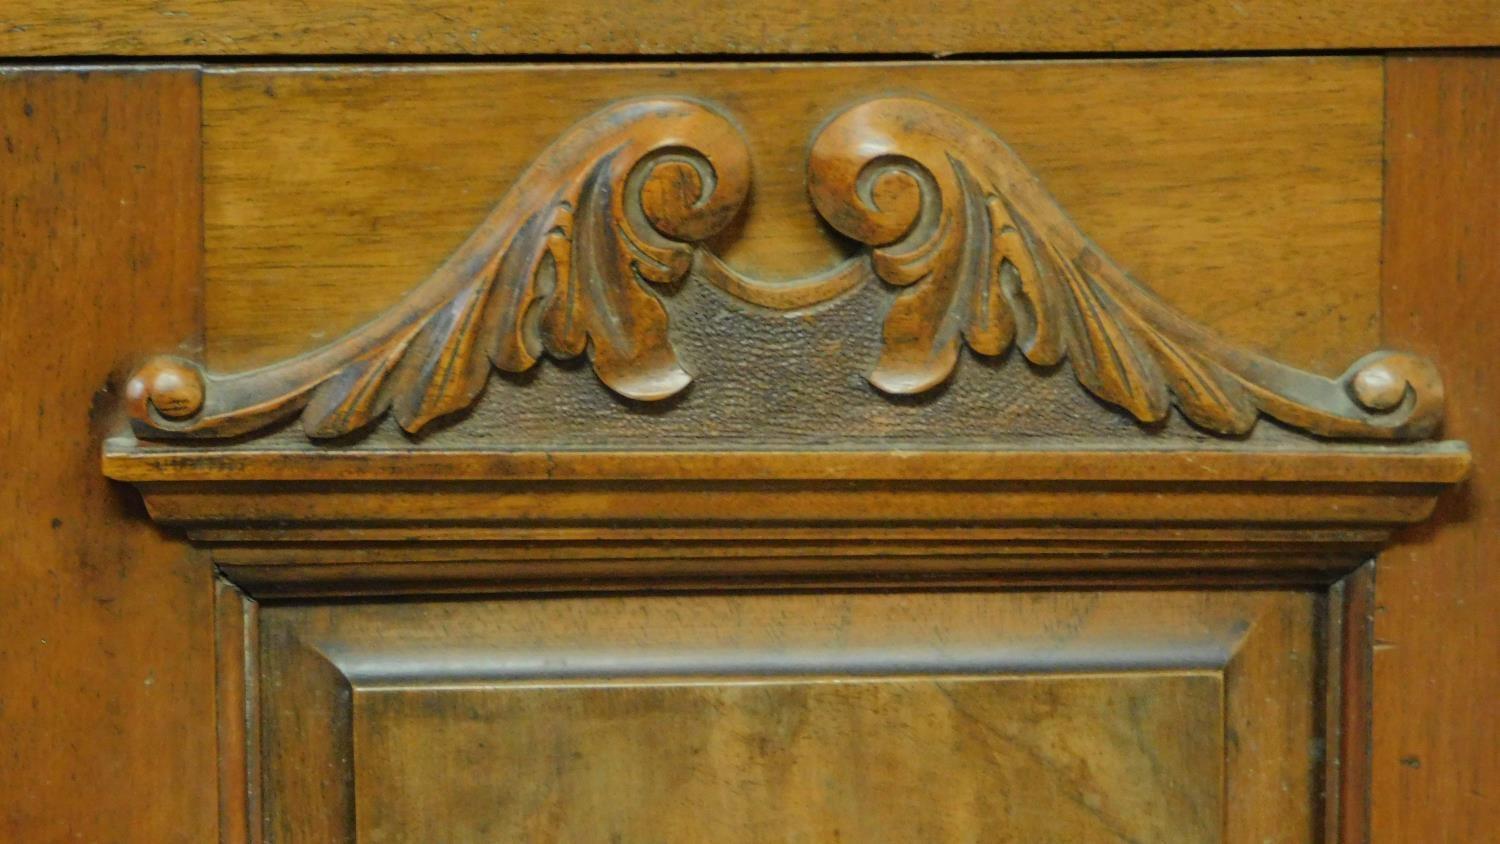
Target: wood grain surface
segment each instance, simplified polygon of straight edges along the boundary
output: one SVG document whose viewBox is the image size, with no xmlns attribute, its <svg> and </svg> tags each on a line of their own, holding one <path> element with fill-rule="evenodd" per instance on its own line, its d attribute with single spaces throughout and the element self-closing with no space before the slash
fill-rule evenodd
<svg viewBox="0 0 1500 844">
<path fill-rule="evenodd" d="M 1014 840 L 1221 842 L 1224 740 L 1222 679 L 1214 672 L 1141 671 L 1117 676 L 981 676 L 717 682 L 645 682 L 509 685 L 443 690 L 383 688 L 355 693 L 356 826 L 359 841 L 631 841 L 692 842 L 841 841 L 880 842 Z"/>
<path fill-rule="evenodd" d="M 501 4 L 471 0 L 371 0 L 358 4 L 252 0 L 35 0 L 0 11 L 0 52 L 15 55 L 103 55 L 590 54 L 984 53 L 1221 51 L 1476 46 L 1500 44 L 1500 19 L 1491 0 L 1325 0 L 1313 4 L 1294 0 L 1006 0 L 977 5 L 966 0 L 882 1 L 828 0 L 824 2 L 700 0 L 663 4 L 647 0 L 514 0 Z"/>
<path fill-rule="evenodd" d="M 1500 56 L 1393 58 L 1389 65 L 1387 214 L 1383 322 L 1388 340 L 1433 356 L 1449 381 L 1447 435 L 1468 439 L 1478 460 L 1467 488 L 1445 500 L 1432 523 L 1380 558 L 1375 636 L 1374 842 L 1492 840 L 1500 823 L 1500 559 L 1500 386 L 1494 366 L 1500 347 L 1494 327 L 1500 311 Z"/>
<path fill-rule="evenodd" d="M 320 450 L 303 441 L 288 451 L 183 448 L 136 444 L 129 436 L 109 441 L 105 471 L 140 485 L 153 518 L 209 545 L 224 574 L 252 593 L 414 592 L 425 588 L 533 588 L 540 584 L 690 586 L 731 582 L 864 583 L 884 577 L 954 581 L 1057 582 L 1069 575 L 1114 581 L 1147 576 L 1177 578 L 1186 568 L 1247 584 L 1294 580 L 1325 585 L 1382 545 L 1392 529 L 1426 517 L 1443 488 L 1464 478 L 1471 457 L 1459 443 L 1388 446 L 1326 444 L 1258 451 L 1246 448 L 935 451 L 563 452 Z"/>
<path fill-rule="evenodd" d="M 439 828 L 454 840 L 539 839 L 608 840 L 612 828 L 630 840 L 648 832 L 665 840 L 830 838 L 833 823 L 851 840 L 1012 840 L 1020 840 L 1317 841 L 1323 715 L 1315 684 L 1323 669 L 1316 630 L 1321 597 L 1291 590 L 1111 592 L 793 594 L 583 597 L 265 606 L 261 611 L 266 833 L 270 841 L 340 838 L 354 832 L 388 838 Z M 744 818 L 765 822 L 761 836 L 737 826 Z M 910 802 L 928 794 L 927 811 Z"/>
<path fill-rule="evenodd" d="M 710 244 L 734 268 L 773 279 L 803 276 L 830 267 L 853 248 L 822 225 L 807 197 L 807 143 L 827 116 L 864 97 L 895 92 L 925 93 L 974 116 L 1007 140 L 1100 247 L 1168 301 L 1235 340 L 1328 375 L 1375 346 L 1381 172 L 1381 73 L 1378 59 L 1295 59 L 854 65 L 627 66 L 238 68 L 212 72 L 205 78 L 206 308 L 209 366 L 229 370 L 266 363 L 327 342 L 390 306 L 435 269 L 484 217 L 527 164 L 570 125 L 615 99 L 647 93 L 696 97 L 717 103 L 740 125 L 751 146 L 753 192 L 745 216 Z"/>
<path fill-rule="evenodd" d="M 216 836 L 213 702 L 212 569 L 148 521 L 133 490 L 106 482 L 97 465 L 100 440 L 118 421 L 116 388 L 145 348 L 169 349 L 198 337 L 197 288 L 199 278 L 198 83 L 192 70 L 73 72 L 38 70 L 0 72 L 0 417 L 0 708 L 0 834 L 5 841 L 203 842 Z"/>
<path fill-rule="evenodd" d="M 1473 442 L 1479 468 L 1463 493 L 1381 559 L 1374 632 L 1373 841 L 1484 841 L 1500 823 L 1500 669 L 1493 656 L 1500 609 L 1493 320 L 1500 315 L 1500 57 L 1467 55 L 1390 59 L 1350 57 L 912 64 L 215 68 L 201 88 L 194 68 L 0 71 L 0 444 L 6 479 L 0 495 L 0 840 L 205 841 L 217 833 L 215 745 L 228 750 L 223 809 L 253 840 L 257 810 L 256 731 L 214 730 L 214 587 L 210 562 L 150 525 L 134 494 L 102 479 L 97 458 L 125 375 L 145 352 L 175 351 L 226 367 L 254 366 L 322 343 L 386 307 L 446 257 L 536 153 L 579 116 L 646 89 L 719 101 L 750 137 L 756 188 L 746 216 L 713 244 L 736 269 L 786 279 L 829 267 L 851 249 L 818 221 L 805 195 L 807 142 L 826 115 L 860 97 L 896 90 L 937 95 L 996 128 L 1105 248 L 1171 302 L 1238 341 L 1328 374 L 1385 340 L 1435 357 L 1449 382 L 1449 435 Z M 1359 721 L 1358 706 L 1322 699 L 1324 611 L 1357 626 L 1364 600 L 1318 591 L 1392 524 L 1426 517 L 1437 491 L 1469 470 L 1467 451 L 1297 453 L 1274 431 L 1268 448 L 1152 459 L 1077 451 L 1070 464 L 1038 449 L 1009 464 L 972 451 L 921 461 L 846 453 L 791 470 L 786 454 L 604 457 L 537 450 L 498 457 L 459 451 L 392 457 L 389 438 L 321 457 L 302 441 L 286 453 L 115 455 L 110 470 L 146 482 L 158 518 L 199 527 L 261 586 L 328 596 L 364 576 L 380 591 L 428 590 L 427 600 L 276 605 L 265 649 L 238 655 L 282 684 L 267 696 L 270 830 L 320 841 L 385 828 L 370 799 L 413 817 L 409 782 L 380 759 L 426 749 L 432 772 L 452 773 L 436 750 L 483 738 L 450 719 L 435 738 L 416 718 L 465 712 L 541 719 L 559 705 L 643 732 L 668 732 L 632 707 L 683 710 L 690 724 L 764 698 L 737 742 L 672 733 L 647 761 L 676 769 L 689 756 L 756 792 L 794 748 L 816 746 L 827 764 L 877 771 L 869 786 L 884 796 L 908 786 L 921 743 L 942 747 L 967 770 L 1013 785 L 942 819 L 964 833 L 998 812 L 1026 827 L 1038 805 L 1003 802 L 1053 776 L 1075 797 L 1045 820 L 1071 823 L 1074 839 L 1313 840 L 1330 828 L 1359 837 L 1359 780 L 1331 778 L 1316 747 L 1337 739 L 1341 759 L 1362 759 L 1335 726 Z M 300 53 L 706 52 L 995 50 L 1202 49 L 1496 43 L 1493 3 L 1357 0 L 1316 6 L 1111 1 L 978 17 L 947 7 L 773 6 L 752 39 L 731 10 L 691 3 L 669 21 L 629 4 L 569 18 L 566 6 L 513 3 L 504 22 L 476 4 L 371 4 L 360 16 L 301 4 L 133 2 L 0 11 L 0 54 Z M 660 588 L 684 574 L 768 577 L 863 543 L 862 552 L 822 573 L 886 592 L 439 600 L 430 593 L 510 578 L 555 586 L 564 564 L 582 588 L 602 587 L 645 554 Z M 657 646 L 677 658 L 714 648 L 703 685 L 666 692 L 561 686 L 571 699 L 496 695 L 495 646 L 595 659 L 605 676 Z M 991 538 L 1012 543 L 1035 575 L 1073 546 L 1077 591 L 899 593 L 880 578 L 903 568 L 993 588 L 994 562 L 954 563 Z M 1040 753 L 991 771 L 994 745 L 958 743 L 951 712 L 1001 702 L 1061 725 Z M 624 760 L 623 738 L 601 730 L 584 741 L 538 727 L 554 755 L 528 760 L 565 792 L 587 772 L 567 767 L 578 747 Z M 684 481 L 641 490 L 640 457 L 662 474 L 716 465 L 733 477 L 714 502 Z M 851 514 L 929 523 L 919 541 L 832 532 L 828 524 Z M 222 712 L 255 711 L 261 694 L 233 661 L 221 664 Z M 225 589 L 218 646 L 231 653 L 258 621 Z M 999 641 L 1012 661 L 959 681 L 952 655 Z M 720 682 L 746 656 L 798 676 L 778 685 Z M 902 652 L 882 680 L 850 682 L 849 654 Z M 927 527 L 1015 519 L 958 549 Z M 808 729 L 775 746 L 745 738 L 791 710 Z M 1279 567 L 1305 579 L 1258 591 L 1244 575 Z M 1166 818 L 1139 806 L 1164 790 L 1190 805 Z M 660 514 L 697 520 L 700 534 L 668 537 Z M 1078 520 L 1096 523 L 1098 549 L 1064 536 Z M 838 681 L 807 682 L 798 647 Z M 658 805 L 626 788 L 608 811 Z M 1341 786 L 1335 818 L 1319 809 L 1325 783 Z M 1344 662 L 1340 688 L 1364 685 L 1359 664 Z M 1153 572 L 1158 591 L 1111 577 Z M 717 531 L 739 521 L 743 547 Z M 556 828 L 556 804 L 531 815 Z M 1335 626 L 1345 651 L 1364 640 Z M 675 556 L 650 549 L 687 537 Z"/>
<path fill-rule="evenodd" d="M 142 439 L 233 438 L 296 416 L 309 439 L 329 440 L 367 435 L 386 415 L 411 436 L 474 411 L 497 371 L 527 382 L 543 358 L 583 366 L 633 411 L 648 414 L 692 405 L 704 436 L 740 433 L 773 417 L 784 436 L 799 408 L 781 387 L 802 381 L 798 395 L 823 395 L 822 408 L 846 403 L 833 389 L 862 369 L 865 402 L 936 403 L 955 385 L 962 360 L 995 366 L 1013 349 L 1039 371 L 1066 365 L 1089 395 L 1148 428 L 1163 428 L 1176 411 L 1202 433 L 1244 438 L 1264 416 L 1312 436 L 1425 440 L 1442 424 L 1442 380 L 1429 360 L 1384 350 L 1364 355 L 1336 379 L 1324 378 L 1228 342 L 1166 304 L 1091 240 L 1019 156 L 984 124 L 927 97 L 886 96 L 854 102 L 820 127 L 807 153 L 806 189 L 822 221 L 864 249 L 836 265 L 802 277 L 770 281 L 732 269 L 707 244 L 740 216 L 753 185 L 748 142 L 726 113 L 684 97 L 646 96 L 614 103 L 570 126 L 528 166 L 474 231 L 423 282 L 358 330 L 302 356 L 243 373 L 216 373 L 175 355 L 152 358 L 126 385 L 133 430 Z M 731 328 L 736 317 L 821 329 L 822 314 L 880 282 L 893 290 L 880 314 L 841 320 L 821 343 L 804 336 L 766 344 L 766 326 Z M 742 353 L 691 362 L 670 327 L 708 323 L 707 348 Z M 665 300 L 704 282 L 734 302 L 732 317 L 707 303 L 672 309 Z M 579 416 L 534 390 L 510 396 L 552 422 Z M 818 443 L 855 420 L 824 420 L 801 431 Z M 687 389 L 697 383 L 711 394 L 695 403 Z M 740 386 L 715 395 L 713 379 Z M 936 442 L 946 432 L 918 423 Z M 997 411 L 1009 397 L 1002 391 L 989 406 Z M 490 419 L 507 435 L 515 425 Z M 657 438 L 679 439 L 664 426 Z"/>
</svg>

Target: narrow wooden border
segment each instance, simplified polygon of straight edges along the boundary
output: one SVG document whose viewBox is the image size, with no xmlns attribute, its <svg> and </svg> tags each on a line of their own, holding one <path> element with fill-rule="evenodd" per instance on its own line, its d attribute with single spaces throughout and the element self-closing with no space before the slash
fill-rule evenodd
<svg viewBox="0 0 1500 844">
<path fill-rule="evenodd" d="M 256 844 L 261 841 L 259 825 L 259 700 L 257 680 L 258 604 L 225 579 L 218 578 L 215 591 L 218 743 L 219 751 L 220 844 Z"/>
<path fill-rule="evenodd" d="M 1385 217 L 1381 304 L 1383 345 L 1414 351 L 1433 359 L 1444 374 L 1448 396 L 1445 433 L 1471 442 L 1477 459 L 1469 486 L 1442 502 L 1433 526 L 1413 531 L 1381 555 L 1375 677 L 1371 836 L 1376 843 L 1493 841 L 1500 826 L 1500 706 L 1500 663 L 1494 658 L 1500 637 L 1500 584 L 1495 565 L 1500 555 L 1500 383 L 1494 368 L 1500 349 L 1500 166 L 1500 53 L 1453 53 L 1387 57 Z"/>
<path fill-rule="evenodd" d="M 1327 677 L 1325 685 L 1327 751 L 1325 761 L 1325 840 L 1342 844 L 1364 844 L 1370 840 L 1370 806 L 1373 674 L 1373 633 L 1375 598 L 1375 564 L 1369 561 L 1330 588 L 1327 612 Z"/>
</svg>

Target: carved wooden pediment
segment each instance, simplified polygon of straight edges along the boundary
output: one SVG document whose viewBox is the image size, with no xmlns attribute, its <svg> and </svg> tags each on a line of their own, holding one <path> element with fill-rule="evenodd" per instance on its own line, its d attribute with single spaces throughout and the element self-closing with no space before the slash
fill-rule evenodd
<svg viewBox="0 0 1500 844">
<path fill-rule="evenodd" d="M 149 361 L 127 386 L 135 433 L 106 445 L 105 471 L 140 486 L 154 517 L 214 549 L 214 560 L 241 585 L 297 591 L 368 580 L 380 591 L 417 578 L 555 582 L 559 578 L 872 577 L 1006 572 L 1019 578 L 1218 569 L 1228 576 L 1327 579 L 1431 511 L 1439 489 L 1464 477 L 1469 455 L 1458 443 L 1333 443 L 1326 439 L 1421 440 L 1441 423 L 1442 383 L 1425 359 L 1377 351 L 1330 379 L 1234 345 L 1173 311 L 1091 242 L 1011 150 L 983 126 L 926 99 L 885 97 L 855 104 L 822 125 L 808 151 L 807 188 L 820 218 L 856 244 L 847 259 L 811 277 L 771 281 L 739 271 L 715 255 L 753 188 L 746 141 L 730 117 L 699 101 L 656 98 L 621 102 L 574 126 L 527 170 L 473 234 L 428 279 L 380 317 L 328 346 L 258 370 L 221 375 L 174 356 Z"/>
<path fill-rule="evenodd" d="M 809 147 L 807 179 L 811 201 L 826 223 L 864 247 L 847 261 L 809 278 L 772 282 L 737 272 L 704 244 L 733 221 L 751 190 L 750 152 L 733 121 L 710 104 L 655 97 L 612 105 L 568 130 L 525 172 L 482 224 L 429 278 L 383 315 L 330 345 L 285 362 L 243 373 L 217 374 L 176 356 L 153 359 L 137 372 L 126 387 L 136 435 L 144 439 L 223 438 L 253 433 L 297 414 L 313 439 L 341 437 L 368 428 L 388 412 L 407 433 L 474 404 L 494 372 L 527 373 L 543 359 L 587 359 L 603 386 L 633 402 L 663 402 L 683 392 L 696 375 L 680 356 L 664 296 L 685 285 L 708 285 L 750 308 L 818 319 L 821 307 L 876 285 L 885 299 L 877 355 L 863 376 L 888 402 L 938 391 L 952 378 L 966 348 L 980 359 L 1001 357 L 1014 345 L 1029 363 L 1045 369 L 1066 363 L 1089 393 L 1145 424 L 1163 423 L 1175 407 L 1193 426 L 1215 435 L 1245 436 L 1262 415 L 1321 437 L 1408 440 L 1427 438 L 1440 427 L 1442 382 L 1428 360 L 1397 352 L 1372 352 L 1335 379 L 1306 372 L 1229 343 L 1169 308 L 1090 241 L 1009 147 L 985 127 L 927 99 L 889 97 L 857 103 L 825 124 Z M 507 383 L 503 388 L 524 396 L 527 386 Z"/>
</svg>

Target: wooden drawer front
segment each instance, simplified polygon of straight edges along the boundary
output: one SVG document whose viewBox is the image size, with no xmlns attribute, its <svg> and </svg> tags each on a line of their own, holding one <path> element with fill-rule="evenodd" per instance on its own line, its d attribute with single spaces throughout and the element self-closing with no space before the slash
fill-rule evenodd
<svg viewBox="0 0 1500 844">
<path fill-rule="evenodd" d="M 1321 811 L 1322 658 L 1314 618 L 1323 600 L 1297 591 L 1118 593 L 940 593 L 577 598 L 264 607 L 261 614 L 264 816 L 269 840 L 620 841 L 858 840 L 1312 841 Z"/>
</svg>

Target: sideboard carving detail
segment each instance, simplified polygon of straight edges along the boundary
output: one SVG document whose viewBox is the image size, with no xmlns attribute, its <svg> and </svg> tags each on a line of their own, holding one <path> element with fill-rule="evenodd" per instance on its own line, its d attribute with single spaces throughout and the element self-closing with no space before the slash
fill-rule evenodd
<svg viewBox="0 0 1500 844">
<path fill-rule="evenodd" d="M 929 100 L 888 96 L 855 104 L 823 126 L 809 149 L 808 188 L 814 207 L 833 228 L 865 246 L 858 255 L 810 278 L 771 282 L 746 275 L 723 263 L 703 243 L 732 222 L 750 193 L 751 165 L 745 141 L 731 119 L 702 102 L 664 98 L 636 99 L 604 109 L 566 132 L 527 170 L 473 234 L 427 280 L 381 316 L 330 345 L 277 365 L 224 376 L 177 357 L 153 358 L 129 380 L 127 398 L 137 434 L 147 439 L 220 438 L 251 433 L 298 413 L 309 438 L 333 438 L 359 431 L 389 412 L 408 433 L 475 402 L 494 368 L 515 373 L 530 370 L 543 356 L 563 360 L 586 356 L 602 384 L 630 400 L 657 401 L 679 394 L 693 379 L 673 349 L 668 313 L 658 294 L 680 283 L 707 283 L 755 307 L 804 311 L 870 282 L 893 288 L 882 326 L 882 350 L 867 380 L 886 395 L 921 394 L 949 380 L 966 347 L 979 356 L 999 356 L 1015 345 L 1033 365 L 1069 364 L 1085 389 L 1145 424 L 1162 422 L 1175 406 L 1190 422 L 1216 435 L 1246 435 L 1263 415 L 1319 436 L 1407 440 L 1431 437 L 1442 422 L 1442 385 L 1428 360 L 1399 352 L 1373 352 L 1333 379 L 1291 367 L 1225 341 L 1174 311 L 1093 245 L 1012 150 L 984 126 Z"/>
</svg>

